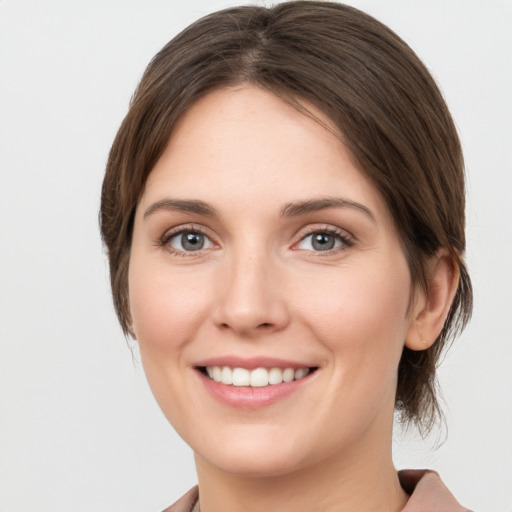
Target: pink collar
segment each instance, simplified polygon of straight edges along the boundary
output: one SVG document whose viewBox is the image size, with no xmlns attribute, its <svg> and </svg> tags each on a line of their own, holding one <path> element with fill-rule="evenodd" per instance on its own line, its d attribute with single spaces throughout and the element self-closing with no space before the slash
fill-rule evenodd
<svg viewBox="0 0 512 512">
<path fill-rule="evenodd" d="M 454 512 L 472 512 L 460 505 L 435 471 L 427 470 L 403 470 L 398 472 L 400 482 L 403 489 L 411 496 L 402 512 L 422 512 L 431 511 Z"/>
</svg>

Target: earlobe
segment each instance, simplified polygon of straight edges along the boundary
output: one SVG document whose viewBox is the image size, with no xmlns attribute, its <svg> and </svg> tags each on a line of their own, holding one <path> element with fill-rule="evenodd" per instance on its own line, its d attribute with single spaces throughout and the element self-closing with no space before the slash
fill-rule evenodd
<svg viewBox="0 0 512 512">
<path fill-rule="evenodd" d="M 406 337 L 405 346 L 412 350 L 425 350 L 432 346 L 439 335 L 443 327 L 457 289 L 460 275 L 458 267 L 452 256 L 447 250 L 441 249 L 432 260 L 429 273 L 426 292 L 421 291 L 421 297 L 416 301 L 413 314 L 413 318 Z"/>
</svg>

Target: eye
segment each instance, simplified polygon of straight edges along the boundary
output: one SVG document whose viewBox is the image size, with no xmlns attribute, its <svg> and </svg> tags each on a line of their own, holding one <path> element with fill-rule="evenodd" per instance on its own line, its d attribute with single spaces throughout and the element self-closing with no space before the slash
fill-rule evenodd
<svg viewBox="0 0 512 512">
<path fill-rule="evenodd" d="M 173 234 L 167 238 L 164 242 L 167 245 L 175 252 L 192 252 L 210 248 L 213 247 L 213 242 L 204 234 L 199 231 L 187 230 Z"/>
<path fill-rule="evenodd" d="M 339 233 L 324 230 L 314 232 L 307 235 L 300 240 L 296 247 L 299 249 L 319 252 L 324 251 L 329 251 L 337 249 L 343 246 L 348 246 L 352 244 L 348 239 Z"/>
</svg>

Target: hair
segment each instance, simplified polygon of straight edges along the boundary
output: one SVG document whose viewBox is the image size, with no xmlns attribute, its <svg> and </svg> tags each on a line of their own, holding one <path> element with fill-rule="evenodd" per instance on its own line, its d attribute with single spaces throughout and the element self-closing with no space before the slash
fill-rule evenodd
<svg viewBox="0 0 512 512">
<path fill-rule="evenodd" d="M 275 94 L 308 115 L 304 102 L 312 104 L 329 117 L 339 131 L 338 135 L 353 155 L 359 167 L 383 196 L 393 216 L 407 259 L 413 284 L 427 290 L 427 263 L 441 247 L 449 252 L 460 273 L 458 287 L 442 331 L 433 345 L 426 350 L 416 351 L 404 347 L 399 366 L 395 407 L 404 423 L 414 423 L 426 434 L 441 415 L 437 396 L 436 369 L 442 350 L 462 329 L 470 318 L 472 307 L 472 287 L 463 258 L 465 247 L 465 201 L 463 157 L 455 126 L 441 94 L 429 72 L 409 46 L 387 27 L 367 14 L 346 5 L 321 1 L 291 1 L 271 7 L 247 6 L 221 10 L 196 21 L 167 44 L 150 62 L 135 92 L 109 154 L 102 191 L 100 217 L 101 233 L 108 252 L 114 306 L 124 334 L 131 334 L 128 292 L 128 272 L 134 215 L 148 176 L 166 147 L 177 122 L 198 99 L 215 90 L 242 84 L 252 84 Z"/>
</svg>

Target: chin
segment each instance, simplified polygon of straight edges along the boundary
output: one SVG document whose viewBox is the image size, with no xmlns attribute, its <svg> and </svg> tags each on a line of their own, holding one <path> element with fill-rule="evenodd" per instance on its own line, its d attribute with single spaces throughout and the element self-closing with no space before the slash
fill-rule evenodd
<svg viewBox="0 0 512 512">
<path fill-rule="evenodd" d="M 314 463 L 312 457 L 308 457 L 307 443 L 300 439 L 294 439 L 289 436 L 273 436 L 263 432 L 258 433 L 253 431 L 250 435 L 247 431 L 242 435 L 226 435 L 224 439 L 210 440 L 206 446 L 194 446 L 193 441 L 191 444 L 197 456 L 218 469 L 227 473 L 250 477 L 275 477 L 292 473 Z"/>
<path fill-rule="evenodd" d="M 299 470 L 302 466 L 298 461 L 288 455 L 281 455 L 261 450 L 257 450 L 258 453 L 250 454 L 246 453 L 242 454 L 241 453 L 235 454 L 231 453 L 227 455 L 212 454 L 209 458 L 205 458 L 209 463 L 224 472 L 241 476 L 262 478 L 282 476 Z"/>
</svg>

